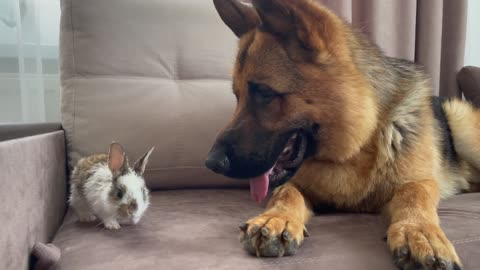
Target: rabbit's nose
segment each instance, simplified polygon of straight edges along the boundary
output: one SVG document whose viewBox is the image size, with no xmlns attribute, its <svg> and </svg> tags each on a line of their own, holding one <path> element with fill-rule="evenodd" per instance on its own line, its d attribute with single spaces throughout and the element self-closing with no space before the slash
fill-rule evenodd
<svg viewBox="0 0 480 270">
<path fill-rule="evenodd" d="M 130 203 L 129 207 L 129 211 L 134 212 L 137 210 L 138 206 L 136 202 L 131 202 L 133 203 Z"/>
</svg>

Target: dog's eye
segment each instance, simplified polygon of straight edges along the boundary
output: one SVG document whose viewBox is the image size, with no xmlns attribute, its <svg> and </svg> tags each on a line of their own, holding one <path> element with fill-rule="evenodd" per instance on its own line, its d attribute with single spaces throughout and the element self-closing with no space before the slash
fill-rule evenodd
<svg viewBox="0 0 480 270">
<path fill-rule="evenodd" d="M 118 199 L 122 199 L 124 194 L 122 190 L 118 190 L 116 195 Z"/>
<path fill-rule="evenodd" d="M 300 42 L 299 44 L 300 48 L 306 51 L 311 52 L 313 51 L 313 48 L 306 44 L 307 43 Z"/>
<path fill-rule="evenodd" d="M 248 83 L 249 88 L 249 92 L 250 96 L 255 103 L 260 104 L 266 104 L 270 103 L 273 99 L 279 96 L 279 94 L 274 91 L 269 87 L 265 85 L 261 84 L 258 84 L 251 82 Z"/>
</svg>

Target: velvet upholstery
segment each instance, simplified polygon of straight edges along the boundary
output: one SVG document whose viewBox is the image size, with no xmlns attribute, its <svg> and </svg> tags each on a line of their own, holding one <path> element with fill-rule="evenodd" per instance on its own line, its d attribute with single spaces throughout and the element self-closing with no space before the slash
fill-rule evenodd
<svg viewBox="0 0 480 270">
<path fill-rule="evenodd" d="M 472 102 L 475 106 L 480 107 L 480 67 L 468 66 L 461 69 L 459 73 L 457 74 L 457 78 L 458 84 L 462 92 L 466 99 Z"/>
<path fill-rule="evenodd" d="M 62 249 L 62 257 L 56 269 L 68 270 L 141 269 L 223 269 L 227 270 L 268 269 L 345 269 L 368 270 L 375 269 L 394 270 L 384 238 L 386 228 L 380 216 L 360 214 L 327 214 L 314 217 L 308 226 L 310 236 L 296 255 L 292 257 L 276 258 L 258 258 L 250 256 L 243 251 L 238 239 L 239 230 L 238 226 L 249 218 L 261 212 L 262 207 L 253 203 L 249 196 L 249 192 L 244 190 L 178 190 L 152 192 L 152 204 L 139 224 L 135 226 L 124 227 L 118 231 L 107 231 L 96 223 L 81 224 L 69 213 L 53 243 Z M 442 203 L 439 211 L 443 228 L 454 244 L 467 269 L 477 269 L 480 261 L 477 254 L 480 249 L 480 193 L 456 196 Z"/>
<path fill-rule="evenodd" d="M 0 197 L 2 201 L 0 209 L 0 218 L 2 222 L 0 229 L 0 269 L 15 270 L 29 269 L 30 254 L 34 245 L 38 242 L 48 243 L 54 236 L 63 219 L 66 207 L 66 165 L 64 131 L 56 131 L 55 132 L 26 137 L 19 139 L 0 142 Z"/>
<path fill-rule="evenodd" d="M 58 131 L 62 129 L 61 123 L 30 123 L 28 124 L 4 124 L 0 125 L 0 142 L 3 141 L 21 138 L 23 137 L 32 136 L 45 133 L 51 132 Z"/>
</svg>

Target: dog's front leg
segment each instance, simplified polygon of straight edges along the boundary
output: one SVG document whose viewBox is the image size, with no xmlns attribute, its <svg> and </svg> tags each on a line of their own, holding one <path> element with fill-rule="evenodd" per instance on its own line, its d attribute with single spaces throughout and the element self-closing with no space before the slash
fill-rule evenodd
<svg viewBox="0 0 480 270">
<path fill-rule="evenodd" d="M 240 226 L 241 232 L 240 240 L 245 250 L 254 255 L 264 257 L 279 257 L 283 256 L 294 255 L 307 233 L 305 229 L 305 224 L 311 216 L 311 212 L 305 201 L 304 197 L 296 187 L 292 183 L 288 183 L 275 190 L 270 200 L 264 213 L 247 221 L 246 223 Z"/>
<path fill-rule="evenodd" d="M 461 264 L 454 248 L 443 232 L 439 225 L 439 219 L 437 213 L 437 204 L 439 200 L 439 187 L 435 180 L 426 180 L 422 181 L 410 182 L 401 185 L 396 189 L 392 200 L 386 208 L 391 219 L 391 223 L 387 233 L 389 247 L 391 251 L 395 265 L 401 269 L 443 269 L 448 270 L 461 269 Z"/>
</svg>

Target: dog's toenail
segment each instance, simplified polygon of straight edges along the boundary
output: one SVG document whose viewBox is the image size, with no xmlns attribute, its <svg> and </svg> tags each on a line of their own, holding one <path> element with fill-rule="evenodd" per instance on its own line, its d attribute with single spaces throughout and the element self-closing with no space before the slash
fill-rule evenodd
<svg viewBox="0 0 480 270">
<path fill-rule="evenodd" d="M 303 230 L 304 237 L 309 237 L 310 235 L 310 234 L 307 229 L 308 228 L 304 227 Z"/>
<path fill-rule="evenodd" d="M 458 265 L 460 264 L 454 263 L 454 268 L 452 269 L 457 270 L 462 270 L 462 268 Z"/>
<path fill-rule="evenodd" d="M 438 262 L 438 265 L 440 269 L 447 269 L 447 262 L 444 260 L 440 259 Z"/>
<path fill-rule="evenodd" d="M 282 234 L 283 239 L 288 240 L 286 241 L 290 241 L 292 238 L 291 234 L 287 231 L 284 231 Z"/>
<path fill-rule="evenodd" d="M 248 228 L 248 224 L 246 223 L 241 223 L 243 224 L 239 225 L 239 229 L 244 232 L 246 232 L 246 231 Z"/>
<path fill-rule="evenodd" d="M 254 234 L 258 232 L 260 228 L 259 227 L 258 225 L 254 225 L 251 230 L 251 233 Z"/>
<path fill-rule="evenodd" d="M 426 262 L 427 266 L 432 266 L 435 262 L 436 261 L 434 256 L 429 256 L 426 258 Z"/>
</svg>

